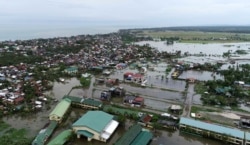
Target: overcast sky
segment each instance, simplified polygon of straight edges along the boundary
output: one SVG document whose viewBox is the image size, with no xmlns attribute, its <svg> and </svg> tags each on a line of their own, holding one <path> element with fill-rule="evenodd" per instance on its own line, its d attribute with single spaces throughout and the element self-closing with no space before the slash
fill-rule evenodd
<svg viewBox="0 0 250 145">
<path fill-rule="evenodd" d="M 61 23 L 98 24 L 116 25 L 161 26 L 174 26 L 207 25 L 246 25 L 250 24 L 250 0 L 0 0 L 0 23 L 5 24 L 36 24 L 55 23 L 59 24 Z"/>
<path fill-rule="evenodd" d="M 7 31 L 11 29 L 17 29 L 25 27 L 32 29 L 36 29 L 36 27 L 69 27 L 92 26 L 124 26 L 133 28 L 136 27 L 157 27 L 180 26 L 190 26 L 213 25 L 250 25 L 250 0 L 0 0 L 0 31 Z"/>
</svg>

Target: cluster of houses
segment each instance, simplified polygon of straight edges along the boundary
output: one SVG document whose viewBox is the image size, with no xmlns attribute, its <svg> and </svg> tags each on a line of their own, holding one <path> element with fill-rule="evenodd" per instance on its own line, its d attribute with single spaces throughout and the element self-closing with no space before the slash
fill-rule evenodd
<svg viewBox="0 0 250 145">
<path fill-rule="evenodd" d="M 18 65 L 4 66 L 0 68 L 0 102 L 1 102 L 0 106 L 0 110 L 3 114 L 7 114 L 9 112 L 23 108 L 23 104 L 26 100 L 26 103 L 32 106 L 31 108 L 34 109 L 38 109 L 42 108 L 42 102 L 46 102 L 47 98 L 43 96 L 43 91 L 46 90 L 44 83 L 48 83 L 46 82 L 42 82 L 41 80 L 37 80 L 33 77 L 33 73 L 31 73 L 27 70 L 33 68 L 27 64 L 21 63 Z M 27 102 L 25 91 L 25 87 L 28 85 L 34 89 L 34 94 L 36 96 Z"/>
<path fill-rule="evenodd" d="M 5 114 L 9 107 L 7 105 L 12 105 L 17 106 L 26 101 L 25 93 L 23 90 L 24 86 L 28 81 L 33 86 L 36 92 L 36 96 L 32 101 L 35 108 L 42 108 L 42 101 L 47 99 L 42 98 L 45 85 L 48 85 L 48 81 L 42 78 L 40 80 L 33 76 L 34 72 L 33 70 L 37 67 L 43 67 L 48 70 L 58 68 L 62 63 L 67 66 L 63 73 L 74 74 L 88 70 L 99 70 L 102 72 L 107 68 L 125 69 L 128 63 L 141 57 L 142 58 L 149 54 L 157 56 L 160 53 L 155 49 L 150 50 L 150 53 L 146 53 L 143 49 L 149 51 L 149 49 L 144 47 L 138 46 L 132 44 L 124 45 L 119 34 L 115 33 L 104 35 L 83 35 L 68 37 L 64 37 L 44 39 L 5 41 L 0 42 L 0 53 L 12 53 L 25 56 L 31 55 L 43 58 L 37 60 L 40 62 L 32 62 L 32 64 L 22 63 L 3 66 L 0 61 L 0 98 L 3 103 L 0 104 L 0 108 Z M 132 78 L 138 82 L 143 81 L 142 75 L 136 74 Z M 112 85 L 118 83 L 117 80 L 111 79 L 106 82 Z M 111 72 L 105 72 L 108 76 Z M 46 70 L 42 72 L 46 74 Z"/>
</svg>

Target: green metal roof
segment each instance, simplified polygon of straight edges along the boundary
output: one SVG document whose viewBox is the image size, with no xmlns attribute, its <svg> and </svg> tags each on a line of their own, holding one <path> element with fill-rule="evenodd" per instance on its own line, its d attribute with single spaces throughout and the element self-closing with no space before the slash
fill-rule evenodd
<svg viewBox="0 0 250 145">
<path fill-rule="evenodd" d="M 153 137 L 153 134 L 151 132 L 145 131 L 141 131 L 139 134 L 130 145 L 147 145 Z"/>
<path fill-rule="evenodd" d="M 71 126 L 73 127 L 84 126 L 94 130 L 97 132 L 101 133 L 108 123 L 112 120 L 114 116 L 109 114 L 102 111 L 89 111 L 85 114 Z"/>
<path fill-rule="evenodd" d="M 44 145 L 46 141 L 51 135 L 56 127 L 58 123 L 55 121 L 51 121 L 49 125 L 46 129 L 41 130 L 34 140 L 33 139 L 32 145 Z"/>
<path fill-rule="evenodd" d="M 68 129 L 69 130 L 66 130 L 62 132 L 52 140 L 47 144 L 49 145 L 62 145 L 66 143 L 69 138 L 72 134 L 73 133 L 72 130 Z"/>
<path fill-rule="evenodd" d="M 78 130 L 77 133 L 78 134 L 84 135 L 86 137 L 90 138 L 95 134 L 93 134 L 90 132 L 86 130 Z"/>
<path fill-rule="evenodd" d="M 51 115 L 56 115 L 60 117 L 64 117 L 63 116 L 67 111 L 71 104 L 71 100 L 66 98 L 61 100 L 50 114 Z"/>
<path fill-rule="evenodd" d="M 83 98 L 72 96 L 65 96 L 62 98 L 67 98 L 71 100 L 73 103 L 77 103 L 84 104 L 97 107 L 101 107 L 102 106 L 102 102 L 100 101 L 95 100 L 90 98 Z"/>
<path fill-rule="evenodd" d="M 130 128 L 115 144 L 116 145 L 130 145 L 136 138 L 140 133 L 142 131 L 142 127 L 140 125 L 136 124 L 137 125 L 134 125 L 131 127 Z"/>
<path fill-rule="evenodd" d="M 226 127 L 217 125 L 215 124 L 208 123 L 195 120 L 187 118 L 181 117 L 180 122 L 180 124 L 182 124 L 190 126 L 194 126 L 194 127 L 210 131 L 222 134 L 225 134 L 229 136 L 236 137 L 242 139 L 244 139 L 244 132 L 237 129 L 231 128 Z"/>
<path fill-rule="evenodd" d="M 65 69 L 65 71 L 70 72 L 74 72 L 78 71 L 78 67 L 74 66 L 72 66 L 70 67 Z"/>
</svg>

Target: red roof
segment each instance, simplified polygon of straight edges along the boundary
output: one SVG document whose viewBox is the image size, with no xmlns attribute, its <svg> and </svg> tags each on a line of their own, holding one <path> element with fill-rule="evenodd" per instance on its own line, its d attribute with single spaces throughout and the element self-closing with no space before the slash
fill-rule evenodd
<svg viewBox="0 0 250 145">
<path fill-rule="evenodd" d="M 147 123 L 151 121 L 152 117 L 151 116 L 147 114 L 147 116 L 146 114 L 142 120 L 144 123 Z"/>
<path fill-rule="evenodd" d="M 21 96 L 14 99 L 15 104 L 16 103 L 18 103 L 24 100 L 24 97 Z"/>
<path fill-rule="evenodd" d="M 123 75 L 125 76 L 129 76 L 129 75 L 133 76 L 135 74 L 131 72 L 127 72 Z"/>
<path fill-rule="evenodd" d="M 143 74 L 137 73 L 132 76 L 135 78 L 142 78 L 144 76 L 142 75 Z"/>
<path fill-rule="evenodd" d="M 137 97 L 133 100 L 136 102 L 143 102 L 144 100 L 144 98 L 142 97 Z"/>
</svg>

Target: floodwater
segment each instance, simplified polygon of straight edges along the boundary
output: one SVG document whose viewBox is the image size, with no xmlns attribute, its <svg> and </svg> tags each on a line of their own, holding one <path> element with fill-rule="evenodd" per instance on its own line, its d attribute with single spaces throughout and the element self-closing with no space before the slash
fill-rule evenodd
<svg viewBox="0 0 250 145">
<path fill-rule="evenodd" d="M 207 71 L 203 71 L 187 70 L 189 71 L 184 71 L 178 78 L 182 79 L 193 78 L 197 80 L 203 81 L 212 80 L 216 80 L 220 79 L 223 80 L 224 78 L 224 77 L 218 74 L 211 72 Z"/>
<path fill-rule="evenodd" d="M 56 104 L 50 104 L 51 108 L 50 109 L 46 109 L 46 107 L 43 107 L 42 111 L 34 112 L 36 113 L 29 114 L 25 116 L 17 115 L 7 116 L 3 117 L 3 121 L 10 125 L 12 125 L 10 126 L 17 129 L 21 129 L 23 128 L 27 129 L 27 133 L 28 137 L 35 137 L 36 134 L 48 123 L 49 123 L 49 114 L 54 108 Z"/>
<path fill-rule="evenodd" d="M 169 101 L 182 103 L 184 100 L 182 93 L 173 91 L 168 91 L 161 89 L 144 88 L 136 87 L 126 84 L 121 84 L 122 87 L 131 92 L 135 92 L 145 97 L 145 103 L 148 109 L 149 108 L 157 109 L 165 111 L 171 104 Z M 166 145 L 170 144 L 173 145 L 205 145 L 218 145 L 221 143 L 215 141 L 191 135 L 185 134 L 179 134 L 179 131 L 173 132 L 161 130 L 156 133 L 150 145 L 157 145 L 161 144 Z M 53 110 L 56 104 L 57 103 L 53 104 L 50 110 L 44 109 L 40 112 L 35 113 L 27 117 L 11 116 L 13 117 L 5 117 L 3 120 L 12 126 L 16 128 L 27 128 L 30 137 L 34 137 L 40 130 L 45 124 L 49 122 L 48 117 L 49 113 Z M 47 93 L 54 96 L 56 99 L 60 100 L 63 96 L 67 94 L 80 97 L 84 95 L 89 94 L 89 90 L 77 89 L 71 90 L 71 88 L 80 85 L 79 80 L 73 78 L 65 81 L 65 83 L 55 82 L 52 91 Z M 111 145 L 121 136 L 130 125 L 128 123 L 125 128 L 123 127 L 119 127 L 108 143 L 104 143 L 97 141 L 87 142 L 86 138 L 77 139 L 73 144 L 76 145 L 87 144 L 98 145 L 102 145 L 106 144 Z M 62 130 L 70 128 L 73 122 L 77 120 L 79 117 L 85 113 L 85 111 L 78 109 L 73 108 L 71 111 L 70 116 L 55 132 L 52 138 L 59 134 Z M 177 81 L 169 79 L 168 83 L 175 84 L 173 83 L 181 84 L 180 91 L 184 90 L 185 83 L 182 81 Z M 100 90 L 96 89 L 91 93 L 91 97 L 98 99 L 100 94 Z M 106 87 L 97 85 L 97 86 L 91 85 L 90 89 L 91 91 L 94 87 L 106 89 Z"/>
<path fill-rule="evenodd" d="M 172 45 L 166 45 L 165 41 L 158 41 L 160 42 L 152 41 L 141 41 L 141 42 L 134 43 L 140 45 L 148 44 L 153 47 L 158 49 L 160 51 L 166 51 L 170 53 L 173 53 L 177 51 L 181 51 L 182 53 L 187 52 L 188 52 L 191 54 L 199 54 L 202 52 L 203 54 L 212 55 L 221 55 L 225 52 L 228 52 L 228 50 L 232 50 L 232 52 L 235 52 L 237 50 L 246 50 L 248 51 L 250 47 L 250 42 L 236 43 L 210 43 L 206 44 L 192 43 L 175 43 Z M 244 55 L 244 57 L 249 58 L 249 55 L 247 56 Z"/>
</svg>

